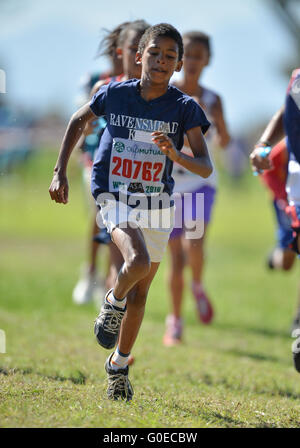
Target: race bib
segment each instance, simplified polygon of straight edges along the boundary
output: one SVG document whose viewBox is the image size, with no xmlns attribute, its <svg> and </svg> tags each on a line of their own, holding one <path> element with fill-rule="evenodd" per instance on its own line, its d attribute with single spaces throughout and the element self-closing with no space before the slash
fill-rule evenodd
<svg viewBox="0 0 300 448">
<path fill-rule="evenodd" d="M 163 192 L 164 185 L 162 181 L 166 160 L 166 157 L 155 144 L 148 142 L 130 140 L 119 138 L 114 138 L 111 153 L 109 179 L 109 187 L 111 192 L 115 192 L 122 190 L 130 194 L 137 193 L 141 193 L 147 195 L 158 195 Z"/>
</svg>

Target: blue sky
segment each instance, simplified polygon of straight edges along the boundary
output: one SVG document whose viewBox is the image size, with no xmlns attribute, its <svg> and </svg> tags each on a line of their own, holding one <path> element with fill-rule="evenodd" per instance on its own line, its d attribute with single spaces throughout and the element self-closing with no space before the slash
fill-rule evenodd
<svg viewBox="0 0 300 448">
<path fill-rule="evenodd" d="M 86 72 L 107 67 L 106 59 L 93 60 L 101 34 L 101 28 L 105 27 L 111 29 L 122 21 L 143 18 L 152 24 L 163 22 L 170 22 L 182 32 L 193 29 L 205 31 L 211 35 L 214 56 L 202 79 L 203 84 L 216 90 L 222 97 L 227 120 L 232 133 L 241 133 L 248 125 L 262 120 L 266 121 L 282 104 L 288 80 L 280 72 L 281 64 L 289 61 L 296 51 L 294 42 L 275 14 L 269 6 L 270 0 L 208 0 L 163 2 L 159 0 L 144 2 L 133 0 L 129 2 L 117 0 L 110 4 L 101 0 L 50 0 L 8 0 L 10 13 L 0 14 L 0 67 L 5 69 L 7 76 L 7 97 L 10 102 L 23 105 L 42 112 L 52 107 L 59 107 L 67 116 L 75 110 L 75 98 L 78 91 L 79 79 Z M 296 12 L 300 14 L 300 1 Z"/>
</svg>

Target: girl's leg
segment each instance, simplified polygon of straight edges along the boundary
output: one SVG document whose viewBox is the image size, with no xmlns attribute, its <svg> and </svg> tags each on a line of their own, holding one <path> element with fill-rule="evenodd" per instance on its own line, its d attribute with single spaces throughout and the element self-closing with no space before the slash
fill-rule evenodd
<svg viewBox="0 0 300 448">
<path fill-rule="evenodd" d="M 166 318 L 166 329 L 163 338 L 163 344 L 166 346 L 172 346 L 181 342 L 182 330 L 182 324 L 181 313 L 184 285 L 184 276 L 185 256 L 182 244 L 183 222 L 183 204 L 182 195 L 175 195 L 175 203 L 174 228 L 170 236 L 168 243 L 170 258 L 170 263 L 168 279 L 168 283 L 170 294 L 170 312 Z"/>
<path fill-rule="evenodd" d="M 133 228 L 129 227 L 124 229 L 117 227 L 112 231 L 112 239 L 118 248 L 124 260 L 123 265 L 118 275 L 114 285 L 114 295 L 116 299 L 123 299 L 136 283 L 148 275 L 150 271 L 151 264 L 142 232 L 139 228 Z"/>
<path fill-rule="evenodd" d="M 151 267 L 148 275 L 133 286 L 133 287 L 127 295 L 127 310 L 122 321 L 119 337 L 118 347 L 122 353 L 129 354 L 136 339 L 144 314 L 146 301 L 149 289 L 153 279 L 156 274 L 160 263 L 151 263 Z"/>
<path fill-rule="evenodd" d="M 187 249 L 189 263 L 192 273 L 192 291 L 196 301 L 198 316 L 202 323 L 207 324 L 213 319 L 213 309 L 209 299 L 206 294 L 203 287 L 203 276 L 205 260 L 205 256 L 204 247 L 206 238 L 208 223 L 210 222 L 212 209 L 214 202 L 216 190 L 213 187 L 206 185 L 193 193 L 193 211 L 194 219 L 204 221 L 204 228 L 203 237 L 196 239 L 186 239 L 185 241 Z M 204 194 L 204 210 L 201 208 L 197 209 L 197 196 L 199 193 Z"/>
<path fill-rule="evenodd" d="M 202 284 L 202 280 L 204 265 L 204 243 L 205 235 L 204 233 L 202 239 L 192 239 L 186 240 L 187 253 L 188 257 L 188 262 L 191 268 L 192 275 L 192 279 L 193 283 Z"/>
<path fill-rule="evenodd" d="M 111 289 L 114 285 L 119 272 L 124 262 L 124 260 L 121 253 L 117 247 L 112 241 L 108 246 L 109 250 L 109 271 L 106 282 L 107 289 Z"/>
<path fill-rule="evenodd" d="M 182 243 L 182 239 L 180 235 L 176 238 L 169 239 L 170 259 L 171 264 L 170 268 L 170 272 L 168 282 L 171 295 L 171 313 L 177 318 L 181 318 L 181 311 L 183 295 L 184 283 L 184 275 L 185 257 L 183 248 Z"/>
<path fill-rule="evenodd" d="M 120 398 L 128 400 L 131 400 L 134 392 L 131 383 L 128 378 L 129 369 L 128 368 L 130 356 L 130 352 L 136 339 L 143 319 L 147 295 L 152 281 L 158 269 L 159 263 L 151 263 L 151 267 L 147 276 L 136 283 L 127 295 L 127 309 L 121 325 L 117 349 L 106 359 L 105 368 L 108 378 L 108 382 L 107 395 L 109 399 L 116 400 Z"/>
<path fill-rule="evenodd" d="M 202 323 L 206 324 L 210 323 L 213 317 L 213 308 L 207 295 L 203 287 L 203 275 L 205 260 L 204 243 L 205 245 L 205 237 L 207 229 L 207 224 L 205 224 L 205 230 L 203 235 L 201 239 L 193 239 L 185 240 L 188 256 L 189 264 L 191 268 L 192 274 L 192 291 L 196 301 L 197 309 L 199 318 Z"/>
<path fill-rule="evenodd" d="M 174 237 L 169 240 L 170 258 L 171 263 L 168 281 L 170 293 L 170 299 L 171 311 L 166 320 L 166 328 L 163 339 L 163 344 L 168 347 L 176 345 L 181 342 L 182 332 L 182 325 L 181 312 L 183 296 L 184 282 L 184 269 L 185 261 L 181 235 Z"/>
<path fill-rule="evenodd" d="M 98 276 L 96 266 L 97 268 L 97 255 L 99 248 L 100 244 L 93 239 L 98 234 L 99 230 L 94 215 L 91 225 L 89 233 L 88 244 L 88 258 L 87 267 L 85 267 L 82 273 L 80 278 L 75 287 L 72 294 L 74 302 L 79 305 L 85 304 L 91 301 L 93 297 L 97 284 L 102 294 L 105 292 L 104 280 L 102 279 L 106 276 Z"/>
<path fill-rule="evenodd" d="M 289 249 L 282 249 L 278 248 L 274 250 L 273 255 L 274 266 L 275 268 L 279 268 L 287 271 L 291 269 L 293 267 L 296 256 L 295 252 Z"/>
<path fill-rule="evenodd" d="M 99 233 L 99 229 L 96 222 L 96 216 L 94 216 L 93 219 L 91 231 L 91 235 L 89 241 L 89 267 L 88 269 L 90 274 L 94 274 L 96 270 L 97 258 L 97 256 L 99 248 L 99 243 L 95 241 L 94 242 L 94 237 Z"/>
<path fill-rule="evenodd" d="M 97 254 L 99 249 L 99 243 L 94 240 L 94 237 L 99 233 L 99 229 L 96 220 L 97 211 L 98 211 L 90 192 L 91 174 L 92 166 L 86 153 L 86 157 L 84 157 L 83 178 L 84 191 L 88 209 L 88 215 L 90 222 L 89 227 L 88 250 L 88 274 L 93 275 L 96 271 L 97 258 Z"/>
<path fill-rule="evenodd" d="M 105 348 L 109 349 L 115 347 L 117 342 L 121 323 L 124 316 L 127 297 L 128 292 L 132 289 L 134 285 L 144 278 L 149 274 L 151 267 L 150 259 L 142 232 L 139 228 L 133 228 L 129 227 L 124 229 L 117 227 L 112 231 L 112 239 L 122 254 L 124 261 L 122 268 L 120 270 L 113 286 L 113 290 L 108 292 L 106 296 L 98 317 L 95 322 L 94 332 L 96 336 L 98 343 Z"/>
</svg>

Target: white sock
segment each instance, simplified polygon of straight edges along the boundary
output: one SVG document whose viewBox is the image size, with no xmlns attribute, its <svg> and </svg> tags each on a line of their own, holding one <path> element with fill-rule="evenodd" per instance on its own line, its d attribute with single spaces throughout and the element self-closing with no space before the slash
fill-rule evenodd
<svg viewBox="0 0 300 448">
<path fill-rule="evenodd" d="M 122 299 L 116 299 L 114 295 L 112 290 L 108 296 L 107 296 L 106 300 L 114 306 L 118 307 L 119 308 L 124 309 L 126 305 L 126 301 L 127 301 L 126 297 Z"/>
<path fill-rule="evenodd" d="M 128 364 L 128 360 L 130 353 L 126 354 L 123 353 L 119 351 L 119 347 L 117 347 L 111 359 L 110 364 L 111 368 L 115 370 L 122 369 L 126 368 L 126 367 Z"/>
</svg>

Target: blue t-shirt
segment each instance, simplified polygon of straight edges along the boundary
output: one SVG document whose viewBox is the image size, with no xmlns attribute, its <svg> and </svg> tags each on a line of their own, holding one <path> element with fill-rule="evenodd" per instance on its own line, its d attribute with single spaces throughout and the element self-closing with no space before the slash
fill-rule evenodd
<svg viewBox="0 0 300 448">
<path fill-rule="evenodd" d="M 178 150 L 182 149 L 185 132 L 192 128 L 200 126 L 204 134 L 209 129 L 210 124 L 200 106 L 191 98 L 173 86 L 169 85 L 167 92 L 163 95 L 150 101 L 144 101 L 139 92 L 140 80 L 134 79 L 124 82 L 113 82 L 100 88 L 91 101 L 90 106 L 95 116 L 106 116 L 107 124 L 95 156 L 92 173 L 92 194 L 96 200 L 100 193 L 107 192 L 113 193 L 117 197 L 120 190 L 126 190 L 127 194 L 142 193 L 147 196 L 156 195 L 163 193 L 172 194 L 174 183 L 171 175 L 173 162 L 160 151 L 157 145 L 153 144 L 151 133 L 155 131 L 162 131 L 170 137 Z"/>
<path fill-rule="evenodd" d="M 296 69 L 293 73 L 291 78 L 287 92 L 285 104 L 284 119 L 284 124 L 285 130 L 287 137 L 287 145 L 289 153 L 293 153 L 299 164 L 300 162 L 300 69 Z"/>
</svg>

